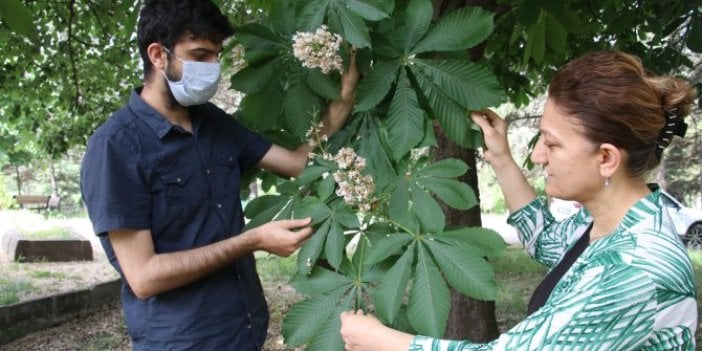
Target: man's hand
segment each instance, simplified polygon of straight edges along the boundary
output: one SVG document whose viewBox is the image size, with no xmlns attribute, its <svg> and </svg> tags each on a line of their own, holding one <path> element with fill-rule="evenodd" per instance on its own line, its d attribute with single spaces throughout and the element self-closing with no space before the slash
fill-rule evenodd
<svg viewBox="0 0 702 351">
<path fill-rule="evenodd" d="M 293 253 L 296 250 L 312 235 L 313 231 L 310 217 L 304 219 L 300 219 L 273 221 L 252 229 L 244 233 L 244 235 L 254 235 L 257 239 L 257 249 L 263 250 L 279 256 L 286 257 Z"/>
</svg>

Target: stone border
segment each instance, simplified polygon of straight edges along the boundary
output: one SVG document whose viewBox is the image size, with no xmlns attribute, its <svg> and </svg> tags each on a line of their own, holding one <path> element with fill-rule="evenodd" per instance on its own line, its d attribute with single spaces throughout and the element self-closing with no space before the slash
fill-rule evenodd
<svg viewBox="0 0 702 351">
<path fill-rule="evenodd" d="M 6 228 L 1 235 L 0 247 L 11 260 L 18 262 L 59 262 L 82 261 L 89 261 L 93 260 L 93 253 L 90 241 L 83 238 L 71 228 L 66 227 L 71 233 L 73 239 L 45 240 L 35 240 L 29 239 L 13 228 Z"/>
<path fill-rule="evenodd" d="M 116 300 L 120 299 L 121 280 L 119 279 L 95 285 L 87 289 L 77 290 L 37 299 L 0 307 L 0 346 L 30 333 L 58 325 L 95 308 Z"/>
</svg>

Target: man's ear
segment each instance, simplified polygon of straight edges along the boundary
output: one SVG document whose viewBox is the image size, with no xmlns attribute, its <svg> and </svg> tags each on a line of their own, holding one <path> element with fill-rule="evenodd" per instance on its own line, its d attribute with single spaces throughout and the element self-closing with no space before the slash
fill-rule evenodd
<svg viewBox="0 0 702 351">
<path fill-rule="evenodd" d="M 156 69 L 165 70 L 167 62 L 167 57 L 168 53 L 161 44 L 157 43 L 151 43 L 147 48 L 147 54 L 152 65 Z"/>
<path fill-rule="evenodd" d="M 599 146 L 598 152 L 600 156 L 600 172 L 603 178 L 610 178 L 622 164 L 624 156 L 623 152 L 618 148 L 612 144 L 604 143 Z"/>
</svg>

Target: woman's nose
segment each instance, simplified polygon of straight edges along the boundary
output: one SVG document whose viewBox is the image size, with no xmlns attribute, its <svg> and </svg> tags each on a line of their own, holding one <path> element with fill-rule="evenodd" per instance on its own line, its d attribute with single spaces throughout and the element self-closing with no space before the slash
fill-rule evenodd
<svg viewBox="0 0 702 351">
<path fill-rule="evenodd" d="M 531 161 L 535 164 L 545 164 L 547 160 L 546 159 L 546 149 L 541 138 L 542 137 L 539 137 L 530 156 Z"/>
</svg>

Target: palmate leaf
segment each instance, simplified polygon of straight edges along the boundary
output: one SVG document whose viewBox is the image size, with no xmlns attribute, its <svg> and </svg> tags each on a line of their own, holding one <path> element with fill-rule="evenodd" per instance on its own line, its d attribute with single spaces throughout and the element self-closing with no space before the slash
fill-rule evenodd
<svg viewBox="0 0 702 351">
<path fill-rule="evenodd" d="M 427 245 L 431 251 L 433 257 L 447 281 L 455 288 L 462 293 L 468 296 L 483 300 L 494 300 L 496 296 L 497 290 L 492 266 L 479 256 L 475 255 L 475 251 L 465 249 L 465 247 L 449 245 L 435 241 L 425 240 L 422 242 Z"/>
<path fill-rule="evenodd" d="M 503 238 L 495 231 L 487 228 L 472 227 L 454 230 L 436 234 L 435 239 L 450 245 L 466 247 L 470 249 L 478 250 L 475 256 L 488 257 L 498 257 L 504 250 L 506 244 Z"/>
<path fill-rule="evenodd" d="M 299 250 L 298 255 L 298 271 L 304 274 L 309 274 L 316 263 L 324 247 L 325 242 L 331 226 L 330 220 L 325 220 L 319 228 L 307 241 Z"/>
<path fill-rule="evenodd" d="M 493 32 L 493 13 L 476 7 L 463 7 L 443 17 L 411 51 L 411 55 L 431 51 L 455 51 L 468 49 L 476 45 L 486 39 L 489 34 Z"/>
<path fill-rule="evenodd" d="M 444 202 L 453 208 L 464 210 L 470 209 L 478 204 L 477 198 L 473 190 L 466 184 L 455 179 L 422 177 L 417 182 L 423 187 L 431 191 Z"/>
<path fill-rule="evenodd" d="M 267 27 L 258 23 L 249 23 L 236 29 L 236 39 L 245 47 L 247 52 L 267 52 L 276 55 L 281 52 L 288 51 L 289 49 L 289 45 L 286 39 L 282 38 L 273 32 Z"/>
<path fill-rule="evenodd" d="M 366 169 L 369 174 L 374 174 L 376 189 L 382 191 L 397 177 L 392 162 L 389 158 L 390 149 L 383 141 L 381 134 L 380 122 L 377 117 L 372 116 L 368 114 L 361 114 L 356 118 L 360 118 L 360 124 L 357 135 L 360 141 L 357 153 L 366 159 Z"/>
<path fill-rule="evenodd" d="M 395 233 L 393 234 L 387 234 L 381 239 L 376 242 L 368 249 L 368 253 L 364 259 L 364 263 L 371 265 L 379 263 L 384 260 L 393 255 L 397 255 L 407 250 L 404 247 L 412 241 L 412 236 L 408 235 L 405 233 Z"/>
<path fill-rule="evenodd" d="M 283 67 L 283 57 L 278 56 L 265 61 L 252 64 L 242 69 L 232 76 L 231 81 L 231 87 L 236 90 L 246 94 L 252 94 L 261 91 Z"/>
<path fill-rule="evenodd" d="M 476 130 L 471 130 L 471 123 L 468 119 L 468 110 L 463 107 L 453 100 L 442 91 L 440 87 L 435 84 L 429 76 L 418 70 L 412 69 L 423 93 L 430 105 L 432 117 L 437 119 L 442 127 L 448 139 L 459 145 L 466 147 L 478 147 L 482 145 L 482 141 L 480 133 Z"/>
<path fill-rule="evenodd" d="M 313 338 L 328 321 L 335 309 L 336 296 L 330 295 L 316 295 L 293 305 L 288 311 L 283 322 L 282 331 L 286 344 L 294 346 L 297 346 L 307 342 Z"/>
<path fill-rule="evenodd" d="M 372 21 L 378 21 L 383 19 L 389 17 L 389 13 L 386 7 L 388 7 L 386 3 L 393 3 L 388 1 L 378 0 L 347 0 L 347 5 L 350 10 L 367 20 Z M 392 8 L 389 10 L 392 11 Z"/>
<path fill-rule="evenodd" d="M 424 176 L 447 178 L 455 178 L 461 176 L 467 172 L 468 167 L 464 161 L 452 158 L 444 159 L 428 165 L 415 172 L 415 175 L 419 177 Z"/>
<path fill-rule="evenodd" d="M 411 48 L 415 46 L 418 41 L 426 34 L 430 27 L 433 13 L 433 7 L 430 0 L 410 0 L 405 11 L 405 26 L 401 29 L 404 33 L 404 43 L 403 48 L 404 52 L 409 52 Z"/>
<path fill-rule="evenodd" d="M 341 312 L 347 311 L 352 309 L 353 294 L 348 294 L 341 300 L 332 313 L 310 342 L 305 349 L 307 351 L 325 351 L 336 350 L 340 351 L 344 350 L 344 344 L 340 332 L 340 316 Z"/>
<path fill-rule="evenodd" d="M 459 60 L 435 60 L 413 59 L 416 69 L 421 71 L 423 75 L 429 78 L 447 96 L 457 104 L 469 110 L 476 110 L 490 106 L 495 106 L 504 101 L 505 97 L 494 74 L 484 67 L 467 61 Z"/>
<path fill-rule="evenodd" d="M 344 257 L 346 242 L 343 230 L 338 222 L 332 218 L 330 221 L 329 231 L 326 238 L 325 251 L 324 249 L 325 255 L 329 263 L 333 268 L 338 269 L 341 264 Z"/>
<path fill-rule="evenodd" d="M 359 82 L 356 93 L 357 98 L 357 102 L 355 106 L 355 111 L 366 111 L 378 105 L 385 97 L 388 93 L 398 74 L 398 70 L 400 66 L 399 61 L 388 61 L 380 60 L 375 62 L 370 73 Z"/>
<path fill-rule="evenodd" d="M 278 119 L 281 115 L 283 98 L 278 79 L 271 79 L 265 87 L 257 93 L 245 95 L 240 104 L 241 112 L 239 121 L 254 130 L 270 130 L 271 126 L 276 124 Z M 261 118 L 261 116 L 266 116 L 266 118 Z"/>
<path fill-rule="evenodd" d="M 407 313 L 411 324 L 416 331 L 420 334 L 435 337 L 441 337 L 444 333 L 449 312 L 450 302 L 449 290 L 438 269 L 431 258 L 424 245 L 418 245 L 417 263 L 415 269 L 414 282 L 410 293 Z"/>
<path fill-rule="evenodd" d="M 373 291 L 374 302 L 378 316 L 385 324 L 392 324 L 398 314 L 404 298 L 406 289 L 412 270 L 412 263 L 414 262 L 415 244 L 411 244 L 404 253 L 395 263 L 390 270 L 387 271 L 378 287 Z M 411 238 L 409 235 L 403 235 L 406 237 Z M 399 234 L 395 237 L 401 237 Z"/>
<path fill-rule="evenodd" d="M 320 69 L 317 68 L 313 69 L 309 69 L 305 70 L 306 74 L 306 82 L 308 87 L 318 95 L 325 98 L 329 100 L 337 100 L 339 97 L 339 85 L 331 79 L 329 75 L 322 73 Z"/>
<path fill-rule="evenodd" d="M 410 190 L 410 185 L 404 178 L 400 178 L 391 194 L 389 206 L 389 216 L 392 221 L 398 224 L 411 233 L 417 233 L 419 230 L 419 224 L 414 214 L 414 210 L 412 206 Z"/>
<path fill-rule="evenodd" d="M 347 41 L 357 48 L 366 48 L 372 46 L 368 29 L 362 17 L 353 12 L 344 4 L 337 2 L 330 3 L 328 15 L 329 26 L 332 31 L 338 33 Z"/>
<path fill-rule="evenodd" d="M 309 295 L 327 294 L 340 288 L 346 285 L 350 286 L 353 284 L 353 280 L 346 276 L 321 267 L 314 267 L 308 275 L 301 274 L 297 274 L 291 279 L 290 283 L 298 292 Z"/>
<path fill-rule="evenodd" d="M 413 206 L 413 210 L 422 227 L 422 232 L 437 233 L 443 231 L 446 221 L 444 213 L 436 201 L 424 190 L 415 184 L 411 184 L 410 187 Z"/>
<path fill-rule="evenodd" d="M 244 213 L 246 217 L 251 219 L 247 224 L 246 228 L 253 228 L 270 221 L 280 212 L 291 199 L 289 196 L 269 195 L 264 195 L 251 200 L 247 205 Z"/>
<path fill-rule="evenodd" d="M 321 111 L 324 107 L 321 99 L 309 89 L 305 80 L 304 73 L 300 70 L 291 73 L 288 81 L 290 85 L 284 96 L 283 109 L 285 124 L 288 130 L 299 137 L 303 137 L 306 131 L 312 124 L 315 112 Z"/>
<path fill-rule="evenodd" d="M 393 98 L 390 104 L 387 117 L 385 120 L 387 126 L 388 136 L 388 144 L 393 145 L 392 152 L 393 160 L 399 160 L 404 156 L 413 148 L 422 141 L 424 134 L 424 121 L 425 115 L 423 111 L 419 106 L 415 91 L 412 87 L 405 70 L 401 69 Z"/>
<path fill-rule="evenodd" d="M 331 0 L 310 0 L 305 5 L 300 13 L 300 21 L 303 30 L 309 32 L 314 31 L 322 25 L 326 16 L 330 1 Z"/>
</svg>

